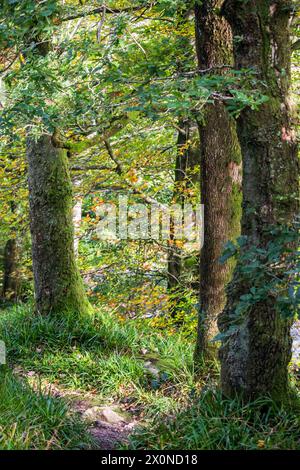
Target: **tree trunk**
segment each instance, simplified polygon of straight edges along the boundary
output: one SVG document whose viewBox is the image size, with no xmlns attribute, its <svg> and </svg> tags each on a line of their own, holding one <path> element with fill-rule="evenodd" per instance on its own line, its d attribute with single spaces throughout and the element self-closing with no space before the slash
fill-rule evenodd
<svg viewBox="0 0 300 470">
<path fill-rule="evenodd" d="M 210 342 L 217 333 L 217 318 L 224 307 L 226 299 L 225 292 L 225 287 L 232 273 L 232 265 L 221 265 L 219 260 L 226 242 L 237 237 L 240 232 L 241 200 L 241 154 L 234 120 L 230 117 L 222 102 L 206 105 L 204 117 L 204 123 L 199 124 L 201 161 L 201 201 L 204 206 L 204 244 L 201 251 L 200 262 L 200 308 L 198 326 L 198 333 L 195 357 L 196 361 L 204 357 L 215 357 L 215 343 Z M 213 68 L 231 64 L 232 60 L 232 37 L 230 27 L 226 20 L 217 14 L 215 9 L 221 7 L 223 1 L 217 0 L 211 0 L 195 6 L 197 56 L 200 69 L 212 68 L 213 74 L 218 73 Z"/>
<path fill-rule="evenodd" d="M 190 128 L 188 120 L 179 122 L 179 128 L 177 144 L 177 150 L 175 166 L 175 177 L 173 194 L 172 203 L 184 204 L 184 191 L 183 184 L 186 179 L 186 175 L 189 155 L 188 151 Z M 179 287 L 182 265 L 181 259 L 182 255 L 180 247 L 176 247 L 176 240 L 174 239 L 173 222 L 171 217 L 170 224 L 170 237 L 168 255 L 168 290 L 171 294 Z"/>
<path fill-rule="evenodd" d="M 235 65 L 237 69 L 251 68 L 257 72 L 256 80 L 264 81 L 264 85 L 257 81 L 256 87 L 261 87 L 261 94 L 268 95 L 268 100 L 257 111 L 246 108 L 238 119 L 238 130 L 243 156 L 243 200 L 242 233 L 248 238 L 242 252 L 249 252 L 254 246 L 260 249 L 265 249 L 269 240 L 268 229 L 275 224 L 284 226 L 292 222 L 298 208 L 296 198 L 298 194 L 298 167 L 294 134 L 291 127 L 290 105 L 288 99 L 290 76 L 290 60 L 291 52 L 289 32 L 289 19 L 291 3 L 285 0 L 279 0 L 272 2 L 265 0 L 243 2 L 236 0 L 225 1 L 224 12 L 232 27 L 234 36 L 238 37 L 234 47 Z M 228 397 L 240 392 L 248 399 L 267 394 L 277 398 L 284 398 L 288 389 L 288 375 L 287 370 L 291 355 L 290 322 L 283 319 L 276 310 L 276 303 L 272 296 L 247 309 L 236 332 L 230 335 L 223 344 L 220 352 L 222 389 Z M 228 289 L 228 300 L 227 305 L 219 320 L 220 329 L 225 334 L 237 316 L 236 307 L 242 294 L 248 294 L 252 286 L 241 277 L 238 263 L 234 278 Z"/>
<path fill-rule="evenodd" d="M 179 128 L 177 144 L 177 151 L 175 167 L 175 179 L 172 203 L 181 205 L 183 210 L 185 203 L 192 202 L 187 190 L 199 181 L 199 172 L 194 170 L 199 163 L 199 141 L 198 136 L 192 123 L 188 119 L 179 123 Z M 177 297 L 182 297 L 182 290 L 186 287 L 182 278 L 184 265 L 183 260 L 184 250 L 176 244 L 176 239 L 174 235 L 172 216 L 171 215 L 170 226 L 170 237 L 168 251 L 168 290 L 171 295 L 175 297 L 171 302 L 170 312 L 174 317 L 178 311 L 177 304 Z M 198 276 L 195 272 L 197 278 L 194 282 L 194 285 L 199 284 Z"/>
<path fill-rule="evenodd" d="M 38 312 L 42 314 L 60 314 L 68 312 L 84 316 L 92 310 L 87 298 L 84 289 L 83 284 L 76 266 L 74 251 L 74 231 L 72 221 L 72 190 L 66 154 L 64 150 L 58 147 L 53 138 L 47 135 L 42 135 L 36 142 L 29 138 L 27 150 L 29 181 L 30 223 L 32 242 L 32 253 L 36 306 Z"/>
<path fill-rule="evenodd" d="M 18 294 L 18 274 L 17 270 L 18 250 L 17 242 L 15 238 L 7 240 L 4 250 L 3 261 L 3 271 L 4 269 L 3 277 L 2 296 L 3 298 L 16 299 Z"/>
</svg>

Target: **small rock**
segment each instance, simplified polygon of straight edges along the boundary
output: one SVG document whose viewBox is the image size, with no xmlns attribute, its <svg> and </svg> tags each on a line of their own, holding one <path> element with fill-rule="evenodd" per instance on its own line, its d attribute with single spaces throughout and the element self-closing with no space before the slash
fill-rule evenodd
<svg viewBox="0 0 300 470">
<path fill-rule="evenodd" d="M 126 422 L 124 418 L 114 411 L 109 407 L 103 407 L 96 406 L 89 408 L 83 413 L 82 418 L 91 423 L 102 422 L 102 421 L 109 424 L 119 424 L 124 423 Z"/>
<path fill-rule="evenodd" d="M 93 423 L 97 422 L 100 418 L 101 416 L 102 408 L 97 406 L 94 407 L 90 408 L 89 408 L 84 412 L 82 416 L 84 420 L 89 421 L 87 422 Z"/>
<path fill-rule="evenodd" d="M 117 413 L 110 408 L 108 407 L 106 407 L 102 409 L 101 417 L 107 422 L 111 424 L 120 424 L 125 422 L 125 419 Z"/>
</svg>

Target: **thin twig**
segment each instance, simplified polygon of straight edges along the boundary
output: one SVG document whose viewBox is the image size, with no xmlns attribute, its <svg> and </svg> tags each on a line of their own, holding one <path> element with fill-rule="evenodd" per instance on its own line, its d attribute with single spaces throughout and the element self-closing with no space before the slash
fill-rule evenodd
<svg viewBox="0 0 300 470">
<path fill-rule="evenodd" d="M 102 28 L 104 24 L 106 15 L 106 7 L 104 4 L 102 18 L 98 24 L 97 31 L 97 40 L 99 44 L 101 41 L 101 34 Z"/>
</svg>

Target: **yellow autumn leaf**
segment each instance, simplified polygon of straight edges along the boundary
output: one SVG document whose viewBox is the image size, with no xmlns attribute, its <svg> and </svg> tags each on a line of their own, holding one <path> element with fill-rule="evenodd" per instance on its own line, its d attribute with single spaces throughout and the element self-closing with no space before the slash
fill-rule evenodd
<svg viewBox="0 0 300 470">
<path fill-rule="evenodd" d="M 265 446 L 265 441 L 263 440 L 258 440 L 257 445 L 258 448 L 264 448 Z"/>
</svg>

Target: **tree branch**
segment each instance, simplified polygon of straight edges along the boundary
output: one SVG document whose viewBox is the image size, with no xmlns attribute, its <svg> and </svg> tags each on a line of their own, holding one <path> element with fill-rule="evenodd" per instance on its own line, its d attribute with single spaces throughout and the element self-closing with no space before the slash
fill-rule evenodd
<svg viewBox="0 0 300 470">
<path fill-rule="evenodd" d="M 93 165 L 83 166 L 76 165 L 69 168 L 72 171 L 86 171 L 95 170 L 102 171 L 106 170 L 113 171 L 114 169 L 114 168 L 106 166 Z"/>
<path fill-rule="evenodd" d="M 116 165 L 115 171 L 121 176 L 123 172 L 122 164 L 121 163 L 116 157 L 108 140 L 106 139 L 104 139 L 104 144 L 109 155 Z"/>
<path fill-rule="evenodd" d="M 123 177 L 123 178 L 126 183 L 131 189 L 133 193 L 133 194 L 137 195 L 142 199 L 148 204 L 151 205 L 151 204 L 155 205 L 164 211 L 168 208 L 150 196 L 147 195 L 124 177 L 124 171 L 121 163 L 114 154 L 113 150 L 108 140 L 104 138 L 104 143 L 108 153 L 111 159 L 116 163 L 116 167 L 115 170 L 118 174 L 119 176 Z"/>
<path fill-rule="evenodd" d="M 300 49 L 300 39 L 297 40 L 297 41 L 293 43 L 291 47 L 293 52 L 294 51 L 295 51 Z"/>
<path fill-rule="evenodd" d="M 93 15 L 96 15 L 102 13 L 112 14 L 129 13 L 141 10 L 145 6 L 141 6 L 122 8 L 110 8 L 105 5 L 102 5 L 102 6 L 89 11 L 76 13 L 76 14 L 65 17 L 60 20 L 62 22 L 68 21 L 76 19 Z"/>
</svg>

